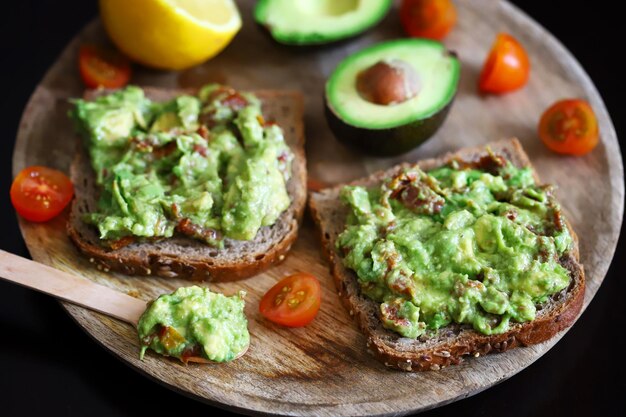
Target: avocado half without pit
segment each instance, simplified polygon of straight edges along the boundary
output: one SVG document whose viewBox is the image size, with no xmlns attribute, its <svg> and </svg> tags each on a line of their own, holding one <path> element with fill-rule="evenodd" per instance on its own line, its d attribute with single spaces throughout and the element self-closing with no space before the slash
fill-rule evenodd
<svg viewBox="0 0 626 417">
<path fill-rule="evenodd" d="M 356 147 L 372 155 L 389 156 L 404 153 L 423 143 L 435 133 L 445 120 L 456 93 L 460 74 L 460 63 L 455 54 L 449 51 L 439 42 L 427 39 L 403 39 L 373 45 L 346 58 L 336 68 L 327 81 L 325 90 L 326 116 L 331 129 L 339 141 Z"/>
<path fill-rule="evenodd" d="M 256 22 L 265 27 L 277 42 L 290 45 L 311 45 L 331 43 L 358 35 L 380 22 L 388 12 L 392 4 L 392 0 L 259 0 L 255 6 L 254 15 Z"/>
</svg>

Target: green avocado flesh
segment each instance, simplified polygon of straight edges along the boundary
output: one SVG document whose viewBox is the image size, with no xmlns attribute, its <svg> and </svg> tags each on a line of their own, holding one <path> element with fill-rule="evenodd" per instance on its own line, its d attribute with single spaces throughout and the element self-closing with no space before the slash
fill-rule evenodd
<svg viewBox="0 0 626 417">
<path fill-rule="evenodd" d="M 237 295 L 228 297 L 197 286 L 178 288 L 174 293 L 162 295 L 150 303 L 138 322 L 138 332 L 141 345 L 141 360 L 148 348 L 162 355 L 175 357 L 186 362 L 189 357 L 199 357 L 217 362 L 226 362 L 234 359 L 248 348 L 250 337 L 247 327 L 247 320 L 244 313 L 244 300 L 245 292 L 241 292 Z"/>
<path fill-rule="evenodd" d="M 344 59 L 333 72 L 326 84 L 326 98 L 328 107 L 342 122 L 353 127 L 371 130 L 395 128 L 429 118 L 441 111 L 451 102 L 456 92 L 460 71 L 460 61 L 439 42 L 426 39 L 401 39 L 377 44 L 362 50 Z M 357 89 L 356 81 L 359 74 L 381 61 L 385 62 L 402 61 L 414 69 L 420 81 L 421 87 L 417 95 L 401 103 L 386 105 L 375 104 L 363 98 Z"/>
<path fill-rule="evenodd" d="M 293 155 L 285 142 L 282 130 L 275 123 L 264 123 L 259 100 L 253 94 L 241 93 L 220 85 L 207 85 L 195 96 L 184 95 L 167 102 L 152 102 L 145 97 L 142 89 L 133 86 L 99 97 L 93 101 L 75 100 L 73 109 L 70 113 L 84 137 L 100 193 L 97 210 L 84 216 L 83 220 L 97 228 L 101 239 L 111 243 L 130 237 L 145 238 L 166 238 L 178 234 L 195 238 L 217 247 L 222 247 L 224 237 L 241 240 L 252 240 L 262 226 L 271 226 L 291 203 L 286 184 L 290 176 Z"/>
<path fill-rule="evenodd" d="M 489 335 L 506 332 L 510 321 L 525 322 L 535 319 L 538 305 L 547 301 L 549 297 L 568 287 L 571 276 L 558 260 L 572 247 L 572 240 L 551 186 L 536 186 L 530 168 L 517 168 L 502 157 L 491 154 L 472 165 L 455 162 L 425 173 L 415 165 L 377 187 L 346 186 L 341 193 L 342 200 L 350 209 L 345 229 L 339 236 L 336 245 L 345 266 L 356 272 L 362 293 L 379 304 L 383 326 L 407 338 L 415 338 L 430 330 L 434 331 L 453 322 L 469 324 L 478 332 Z"/>
<path fill-rule="evenodd" d="M 255 8 L 255 20 L 260 24 L 268 28 L 273 38 L 280 43 L 297 45 L 320 44 L 336 41 L 357 35 L 378 23 L 386 15 L 392 4 L 392 0 L 259 0 Z"/>
</svg>

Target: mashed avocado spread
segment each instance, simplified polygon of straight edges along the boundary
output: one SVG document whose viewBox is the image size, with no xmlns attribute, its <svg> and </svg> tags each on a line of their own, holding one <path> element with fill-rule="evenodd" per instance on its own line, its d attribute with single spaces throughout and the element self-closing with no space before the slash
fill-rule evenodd
<svg viewBox="0 0 626 417">
<path fill-rule="evenodd" d="M 229 297 L 195 286 L 176 289 L 174 293 L 160 296 L 150 304 L 138 322 L 138 332 L 141 345 L 141 359 L 148 348 L 161 354 L 178 358 L 185 362 L 191 357 L 200 357 L 217 362 L 223 362 L 233 360 L 248 348 L 250 337 L 244 312 L 244 293 Z"/>
<path fill-rule="evenodd" d="M 84 221 L 97 227 L 101 238 L 112 244 L 133 238 L 165 238 L 177 233 L 199 239 L 213 246 L 222 247 L 224 237 L 241 240 L 252 240 L 261 227 L 272 225 L 290 204 L 286 184 L 290 176 L 293 155 L 286 144 L 280 127 L 263 119 L 259 100 L 253 94 L 241 93 L 221 85 L 208 85 L 201 89 L 197 97 L 184 95 L 167 102 L 153 102 L 146 98 L 142 89 L 133 86 L 99 97 L 93 101 L 75 100 L 73 109 L 70 113 L 84 137 L 100 191 L 97 210 L 84 216 Z"/>
<path fill-rule="evenodd" d="M 430 330 L 435 330 L 452 322 L 471 324 L 475 330 L 484 334 L 505 333 L 511 320 L 518 322 L 532 321 L 535 317 L 537 306 L 569 285 L 569 272 L 559 264 L 559 258 L 571 248 L 572 240 L 551 186 L 536 186 L 530 168 L 517 168 L 502 157 L 490 153 L 474 164 L 455 162 L 427 173 L 414 166 L 376 187 L 347 186 L 342 190 L 341 199 L 350 209 L 345 230 L 339 236 L 336 244 L 345 266 L 355 271 L 363 294 L 380 304 L 380 314 L 385 327 L 405 337 L 415 338 Z"/>
</svg>

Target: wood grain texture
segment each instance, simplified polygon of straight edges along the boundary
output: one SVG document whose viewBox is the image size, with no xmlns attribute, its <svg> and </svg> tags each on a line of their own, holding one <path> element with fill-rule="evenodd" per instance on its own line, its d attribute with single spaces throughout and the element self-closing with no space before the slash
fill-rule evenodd
<svg viewBox="0 0 626 417">
<path fill-rule="evenodd" d="M 392 12 L 375 31 L 337 46 L 303 50 L 281 47 L 268 38 L 251 20 L 252 1 L 239 1 L 245 27 L 232 44 L 215 59 L 199 67 L 178 74 L 135 68 L 134 83 L 167 87 L 194 87 L 210 81 L 225 82 L 242 89 L 276 88 L 301 89 L 305 94 L 308 168 L 311 177 L 332 183 L 350 180 L 399 162 L 431 157 L 464 146 L 475 145 L 510 136 L 519 137 L 543 180 L 560 186 L 557 193 L 575 230 L 581 238 L 581 259 L 587 273 L 586 307 L 602 282 L 613 256 L 623 215 L 623 168 L 616 135 L 602 100 L 584 70 L 556 39 L 509 3 L 486 0 L 458 1 L 459 25 L 444 42 L 459 53 L 463 65 L 459 92 L 447 121 L 435 137 L 415 151 L 398 158 L 378 159 L 361 157 L 336 142 L 327 127 L 323 114 L 323 82 L 341 58 L 374 42 L 401 36 L 397 13 Z M 93 338 L 147 376 L 202 400 L 242 412 L 305 415 L 396 415 L 437 406 L 477 393 L 517 373 L 551 348 L 560 336 L 542 344 L 497 355 L 468 360 L 464 364 L 437 372 L 410 374 L 388 370 L 366 352 L 365 340 L 340 304 L 311 223 L 306 217 L 299 238 L 286 261 L 268 272 L 242 282 L 209 285 L 213 289 L 230 294 L 244 288 L 248 293 L 246 309 L 252 340 L 249 352 L 237 361 L 223 365 L 187 366 L 149 354 L 143 362 L 139 361 L 136 333 L 130 325 L 68 304 L 66 309 Z M 14 157 L 14 174 L 27 165 L 44 164 L 67 170 L 73 153 L 74 138 L 70 121 L 66 117 L 68 98 L 82 95 L 82 87 L 75 64 L 78 46 L 85 41 L 101 41 L 105 38 L 99 22 L 95 21 L 72 41 L 40 83 L 27 106 L 18 133 Z M 183 281 L 103 273 L 78 254 L 66 236 L 62 217 L 44 225 L 20 221 L 21 229 L 34 260 L 74 273 L 146 300 L 189 283 Z M 551 103 L 563 97 L 581 97 L 590 101 L 600 121 L 601 143 L 591 154 L 581 158 L 560 157 L 546 150 L 535 135 L 540 113 Z M 285 329 L 264 321 L 257 312 L 258 300 L 281 276 L 298 271 L 309 271 L 322 279 L 323 302 L 319 317 L 306 329 Z M 476 92 L 477 75 L 495 34 L 503 29 L 513 34 L 527 47 L 532 63 L 532 76 L 525 90 L 500 97 L 480 97 Z"/>
</svg>

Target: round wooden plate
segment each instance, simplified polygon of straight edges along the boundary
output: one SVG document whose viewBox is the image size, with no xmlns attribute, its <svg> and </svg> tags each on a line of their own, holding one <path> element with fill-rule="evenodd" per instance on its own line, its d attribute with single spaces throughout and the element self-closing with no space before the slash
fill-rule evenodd
<svg viewBox="0 0 626 417">
<path fill-rule="evenodd" d="M 623 213 L 623 169 L 616 135 L 605 107 L 592 82 L 574 58 L 553 36 L 509 3 L 488 0 L 458 1 L 459 24 L 444 43 L 459 53 L 463 68 L 459 92 L 446 124 L 433 139 L 414 152 L 395 159 L 364 158 L 337 143 L 327 128 L 323 115 L 323 82 L 341 58 L 373 42 L 402 36 L 396 10 L 391 12 L 376 30 L 349 42 L 317 49 L 285 48 L 273 42 L 251 19 L 252 1 L 239 1 L 244 23 L 243 30 L 223 53 L 206 64 L 181 73 L 159 72 L 136 67 L 133 79 L 135 84 L 168 87 L 192 87 L 216 81 L 230 84 L 240 89 L 283 88 L 303 90 L 306 97 L 306 129 L 309 172 L 313 178 L 333 183 L 352 179 L 402 160 L 411 161 L 509 136 L 519 137 L 544 181 L 558 184 L 558 195 L 581 241 L 581 258 L 587 273 L 586 305 L 591 301 L 607 271 L 615 249 Z M 136 332 L 131 326 L 76 306 L 66 305 L 67 310 L 94 339 L 139 371 L 172 388 L 206 402 L 242 412 L 305 415 L 398 415 L 434 407 L 477 393 L 517 373 L 545 353 L 562 335 L 535 347 L 516 349 L 507 353 L 466 360 L 464 364 L 437 372 L 407 373 L 390 370 L 367 354 L 364 338 L 340 304 L 319 247 L 311 221 L 305 218 L 298 241 L 286 261 L 268 272 L 243 282 L 209 285 L 213 289 L 229 293 L 245 288 L 252 345 L 246 356 L 229 364 L 188 366 L 150 354 L 140 362 Z M 74 151 L 75 135 L 67 116 L 68 98 L 82 96 L 82 86 L 76 66 L 78 46 L 85 42 L 104 42 L 106 38 L 99 22 L 95 20 L 76 36 L 46 74 L 28 103 L 19 129 L 13 162 L 14 174 L 27 165 L 42 164 L 67 170 Z M 64 232 L 63 216 L 47 224 L 19 223 L 33 259 L 76 274 L 147 300 L 190 283 L 181 280 L 126 276 L 99 271 L 72 246 Z M 591 103 L 599 119 L 602 139 L 598 147 L 590 154 L 580 158 L 561 157 L 547 151 L 537 138 L 536 127 L 541 112 L 554 101 L 563 97 L 583 97 Z M 308 271 L 321 278 L 324 301 L 319 316 L 310 326 L 300 329 L 281 328 L 263 320 L 257 312 L 259 298 L 277 279 L 295 271 Z M 477 76 L 494 36 L 498 31 L 508 31 L 518 38 L 530 53 L 532 72 L 529 84 L 521 91 L 499 97 L 482 97 L 476 93 Z"/>
</svg>

